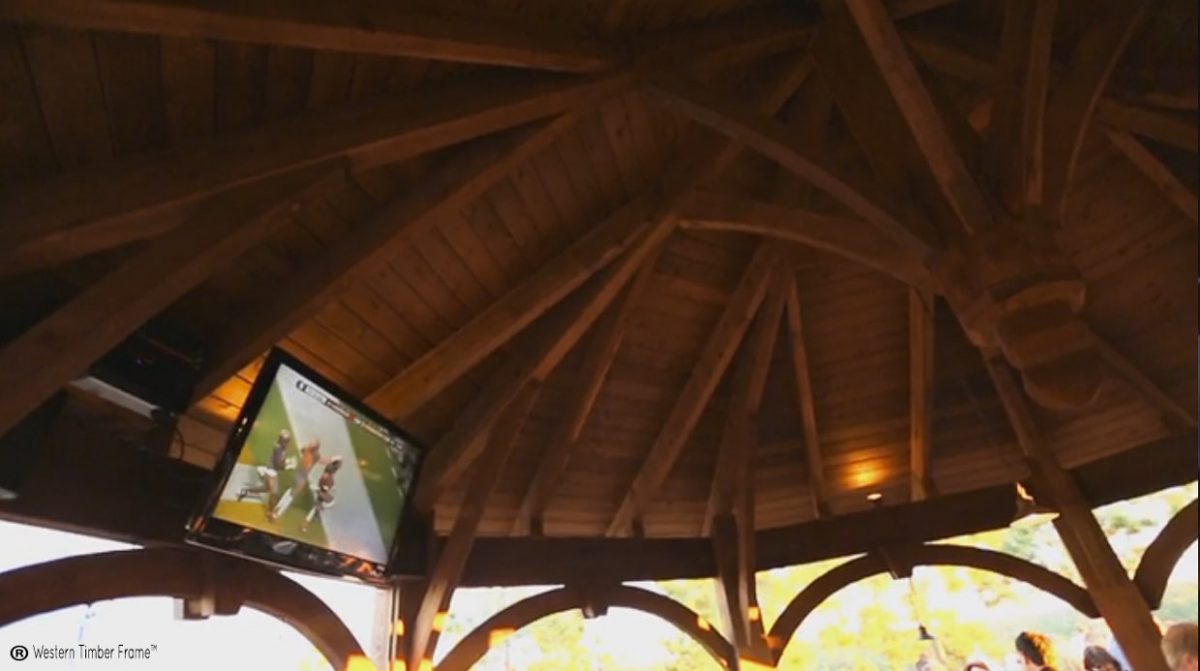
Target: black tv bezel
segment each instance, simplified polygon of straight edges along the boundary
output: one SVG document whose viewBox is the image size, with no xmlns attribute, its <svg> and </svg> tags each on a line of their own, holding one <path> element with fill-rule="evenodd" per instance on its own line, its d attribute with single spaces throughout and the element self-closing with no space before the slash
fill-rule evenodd
<svg viewBox="0 0 1200 671">
<path fill-rule="evenodd" d="M 268 354 L 226 440 L 226 445 L 214 469 L 200 507 L 189 520 L 184 538 L 190 544 L 271 564 L 278 567 L 320 575 L 351 578 L 373 585 L 388 585 L 401 578 L 424 577 L 430 527 L 414 510 L 414 497 L 427 453 L 422 442 L 369 407 L 358 398 L 282 349 L 273 348 Z M 317 546 L 215 517 L 214 511 L 232 473 L 258 413 L 281 366 L 287 366 L 321 387 L 358 413 L 399 436 L 418 452 L 409 489 L 406 493 L 398 526 L 385 564 Z"/>
</svg>

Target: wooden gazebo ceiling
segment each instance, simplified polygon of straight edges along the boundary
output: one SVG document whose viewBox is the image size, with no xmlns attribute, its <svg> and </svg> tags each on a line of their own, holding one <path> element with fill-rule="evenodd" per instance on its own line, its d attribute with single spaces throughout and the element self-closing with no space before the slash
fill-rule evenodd
<svg viewBox="0 0 1200 671">
<path fill-rule="evenodd" d="M 885 505 L 1011 482 L 1028 474 L 986 362 L 1021 376 L 1046 441 L 1069 467 L 1195 429 L 1196 385 L 1196 3 L 1176 0 L 1143 9 L 1133 0 L 988 1 L 864 0 L 802 4 L 724 1 L 488 2 L 385 10 L 338 3 L 284 10 L 277 3 L 144 0 L 0 0 L 0 310 L 0 368 L 27 384 L 0 403 L 0 433 L 147 320 L 200 344 L 210 355 L 192 417 L 221 428 L 238 413 L 264 349 L 278 343 L 423 438 L 433 449 L 421 503 L 435 506 L 439 529 L 480 514 L 479 534 L 700 536 L 750 488 L 759 530 L 868 508 L 867 493 L 882 492 Z M 482 453 L 496 471 L 471 474 Z"/>
</svg>

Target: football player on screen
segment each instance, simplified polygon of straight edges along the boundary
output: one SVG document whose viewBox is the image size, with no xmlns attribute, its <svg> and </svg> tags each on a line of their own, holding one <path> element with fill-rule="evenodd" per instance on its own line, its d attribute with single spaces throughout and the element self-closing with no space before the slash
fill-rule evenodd
<svg viewBox="0 0 1200 671">
<path fill-rule="evenodd" d="M 301 532 L 307 531 L 309 525 L 314 518 L 319 519 L 322 511 L 334 505 L 334 499 L 335 475 L 342 465 L 342 458 L 339 456 L 331 458 L 325 466 L 317 485 L 314 502 L 301 526 Z"/>
<path fill-rule="evenodd" d="M 313 438 L 300 447 L 300 466 L 293 471 L 293 482 L 289 489 L 283 493 L 275 507 L 268 514 L 268 519 L 273 522 L 280 517 L 286 509 L 290 506 L 295 495 L 309 488 L 309 475 L 317 465 L 326 465 L 332 462 L 331 458 L 321 456 L 320 451 L 321 446 L 319 439 Z"/>
<path fill-rule="evenodd" d="M 292 437 L 288 429 L 281 429 L 271 451 L 268 464 L 257 466 L 258 483 L 252 487 L 243 487 L 236 496 L 239 502 L 246 497 L 253 495 L 258 498 L 265 494 L 265 502 L 268 507 L 273 505 L 279 492 L 279 475 L 285 471 L 294 468 L 294 459 L 287 458 L 287 450 Z"/>
</svg>

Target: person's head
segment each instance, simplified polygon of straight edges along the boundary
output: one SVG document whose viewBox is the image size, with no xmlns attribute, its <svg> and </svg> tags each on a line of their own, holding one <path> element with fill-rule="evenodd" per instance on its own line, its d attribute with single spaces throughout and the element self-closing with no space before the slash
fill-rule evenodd
<svg viewBox="0 0 1200 671">
<path fill-rule="evenodd" d="M 338 456 L 334 456 L 331 460 L 326 467 L 326 471 L 330 473 L 335 473 L 339 470 L 342 465 L 342 457 Z"/>
<path fill-rule="evenodd" d="M 1019 661 L 1025 671 L 1037 671 L 1041 669 L 1057 669 L 1058 665 L 1053 646 L 1049 638 L 1042 634 L 1031 632 L 1023 632 L 1015 639 L 1015 647 L 1018 654 Z"/>
<path fill-rule="evenodd" d="M 1123 671 L 1120 663 L 1104 647 L 1092 645 L 1085 648 L 1083 658 L 1083 664 L 1085 671 Z"/>
<path fill-rule="evenodd" d="M 1164 635 L 1162 642 L 1162 649 L 1172 671 L 1197 671 L 1198 651 L 1197 625 L 1193 623 L 1181 623 L 1170 626 Z"/>
<path fill-rule="evenodd" d="M 279 435 L 279 442 L 286 442 L 290 441 L 291 437 L 289 430 L 285 428 L 280 430 Z"/>
<path fill-rule="evenodd" d="M 984 662 L 974 661 L 970 662 L 965 666 L 964 671 L 990 671 L 989 667 Z"/>
</svg>

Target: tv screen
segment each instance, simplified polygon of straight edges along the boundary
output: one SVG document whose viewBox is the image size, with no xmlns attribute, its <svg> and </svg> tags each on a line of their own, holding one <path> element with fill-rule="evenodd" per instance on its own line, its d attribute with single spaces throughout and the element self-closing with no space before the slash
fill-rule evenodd
<svg viewBox="0 0 1200 671">
<path fill-rule="evenodd" d="M 369 582 L 383 582 L 392 575 L 417 573 L 413 558 L 423 554 L 417 551 L 402 552 L 405 538 L 418 539 L 422 536 L 406 506 L 417 474 L 421 452 L 412 439 L 347 394 L 281 351 L 272 351 L 260 373 L 235 426 L 219 467 L 217 482 L 199 516 L 190 524 L 190 541 L 303 569 L 355 576 Z"/>
</svg>

